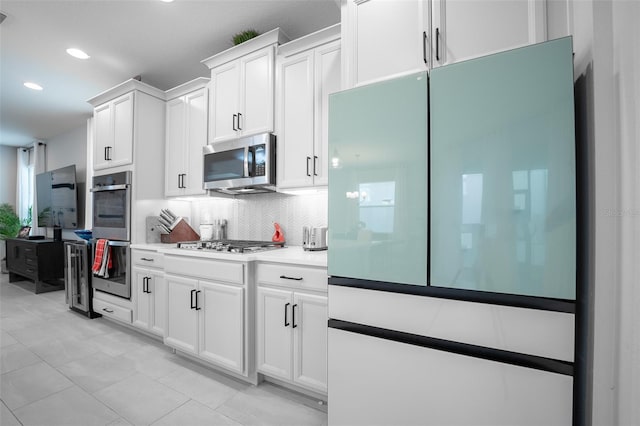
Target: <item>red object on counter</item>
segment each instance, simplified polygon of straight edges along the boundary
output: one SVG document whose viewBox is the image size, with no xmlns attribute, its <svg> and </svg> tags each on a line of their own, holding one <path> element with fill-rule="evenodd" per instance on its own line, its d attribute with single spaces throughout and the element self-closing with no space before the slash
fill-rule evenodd
<svg viewBox="0 0 640 426">
<path fill-rule="evenodd" d="M 280 226 L 278 223 L 274 222 L 275 231 L 273 236 L 272 239 L 273 242 L 280 242 L 284 243 L 285 241 L 284 235 Z"/>
</svg>

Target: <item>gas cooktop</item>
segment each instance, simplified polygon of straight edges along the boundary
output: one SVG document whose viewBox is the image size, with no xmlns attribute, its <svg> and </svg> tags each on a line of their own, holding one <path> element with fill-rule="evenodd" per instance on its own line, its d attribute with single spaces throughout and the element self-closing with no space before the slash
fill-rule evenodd
<svg viewBox="0 0 640 426">
<path fill-rule="evenodd" d="M 250 253 L 274 249 L 283 248 L 285 243 L 281 242 L 244 240 L 214 240 L 210 241 L 190 241 L 177 243 L 178 248 L 186 249 L 237 253 Z"/>
</svg>

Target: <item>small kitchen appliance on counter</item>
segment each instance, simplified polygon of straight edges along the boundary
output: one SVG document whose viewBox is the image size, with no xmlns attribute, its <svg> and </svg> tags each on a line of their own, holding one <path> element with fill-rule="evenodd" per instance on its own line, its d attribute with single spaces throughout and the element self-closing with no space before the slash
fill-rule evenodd
<svg viewBox="0 0 640 426">
<path fill-rule="evenodd" d="M 324 227 L 315 227 L 303 226 L 303 249 L 306 251 L 313 251 L 328 250 L 327 237 L 328 228 L 323 226 Z"/>
</svg>

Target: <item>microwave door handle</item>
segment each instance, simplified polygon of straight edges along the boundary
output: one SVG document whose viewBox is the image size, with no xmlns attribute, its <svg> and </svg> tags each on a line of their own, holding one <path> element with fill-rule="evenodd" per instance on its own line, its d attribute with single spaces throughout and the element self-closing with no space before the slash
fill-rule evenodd
<svg viewBox="0 0 640 426">
<path fill-rule="evenodd" d="M 249 177 L 249 146 L 245 147 L 244 158 L 244 164 L 243 177 Z"/>
</svg>

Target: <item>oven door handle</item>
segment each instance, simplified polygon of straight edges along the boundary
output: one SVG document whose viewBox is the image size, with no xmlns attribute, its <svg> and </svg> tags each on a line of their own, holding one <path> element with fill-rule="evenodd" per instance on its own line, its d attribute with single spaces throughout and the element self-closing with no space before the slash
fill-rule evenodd
<svg viewBox="0 0 640 426">
<path fill-rule="evenodd" d="M 124 241 L 108 240 L 108 245 L 110 246 L 123 247 L 127 247 L 131 244 L 130 243 L 129 241 Z"/>
<path fill-rule="evenodd" d="M 123 190 L 127 189 L 131 186 L 128 184 L 121 184 L 117 185 L 112 185 L 96 187 L 92 187 L 89 192 L 99 192 L 106 191 Z"/>
</svg>

